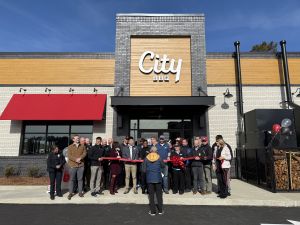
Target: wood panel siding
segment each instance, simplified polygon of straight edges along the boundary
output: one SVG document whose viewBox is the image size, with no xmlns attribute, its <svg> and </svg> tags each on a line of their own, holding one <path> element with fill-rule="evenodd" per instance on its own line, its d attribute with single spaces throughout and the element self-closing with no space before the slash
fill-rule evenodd
<svg viewBox="0 0 300 225">
<path fill-rule="evenodd" d="M 242 58 L 241 61 L 242 74 L 242 78 L 243 84 L 248 85 L 267 85 L 269 84 L 274 85 L 284 84 L 283 76 L 281 60 L 275 59 L 248 59 Z M 234 59 L 207 59 L 206 63 L 207 73 L 207 83 L 212 85 L 215 84 L 236 84 L 235 69 L 235 63 Z M 288 60 L 289 66 L 289 72 L 290 76 L 291 84 L 300 84 L 300 59 L 293 58 Z"/>
<path fill-rule="evenodd" d="M 57 84 L 61 85 L 66 84 L 93 84 L 114 85 L 114 77 L 115 59 L 0 59 L 0 84 L 53 84 L 53 85 Z"/>
<path fill-rule="evenodd" d="M 130 95 L 133 96 L 191 96 L 191 66 L 190 43 L 190 37 L 172 37 L 168 38 L 131 38 L 131 58 L 130 81 Z M 178 59 L 182 59 L 182 64 L 180 80 L 179 82 L 175 83 L 175 74 L 169 73 L 170 81 L 168 82 L 154 82 L 153 80 L 154 72 L 147 75 L 142 73 L 139 69 L 139 60 L 141 56 L 146 51 L 151 51 L 162 57 L 165 53 L 169 59 L 175 59 L 175 68 L 177 65 Z M 150 60 L 148 56 L 144 63 L 145 68 L 153 67 L 154 61 Z M 167 68 L 169 68 L 169 64 L 167 64 Z M 163 73 L 159 74 L 163 76 Z"/>
</svg>

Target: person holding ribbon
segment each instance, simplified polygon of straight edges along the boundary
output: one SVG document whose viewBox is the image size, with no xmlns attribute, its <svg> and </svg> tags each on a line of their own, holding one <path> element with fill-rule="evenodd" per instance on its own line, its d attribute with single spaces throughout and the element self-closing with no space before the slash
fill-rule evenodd
<svg viewBox="0 0 300 225">
<path fill-rule="evenodd" d="M 110 193 L 111 195 L 115 195 L 115 193 L 118 193 L 117 189 L 117 179 L 120 174 L 121 174 L 122 170 L 122 166 L 120 161 L 119 160 L 120 158 L 121 160 L 122 156 L 121 148 L 118 142 L 113 142 L 112 147 L 108 154 L 109 157 L 116 158 L 117 160 L 111 160 L 109 163 L 111 176 L 110 181 L 110 188 L 109 186 Z"/>
<path fill-rule="evenodd" d="M 229 149 L 223 139 L 219 139 L 217 142 L 218 149 L 217 147 L 215 164 L 214 169 L 216 172 L 217 177 L 220 188 L 220 193 L 217 197 L 223 198 L 227 198 L 225 197 L 229 196 L 227 180 L 228 173 L 230 166 L 231 154 Z"/>
<path fill-rule="evenodd" d="M 201 137 L 201 139 L 202 144 L 201 146 L 201 150 L 203 154 L 202 162 L 203 164 L 203 168 L 205 183 L 205 194 L 211 194 L 212 192 L 212 163 L 213 153 L 212 149 L 208 143 L 208 137 L 206 136 Z"/>
<path fill-rule="evenodd" d="M 179 189 L 179 193 L 180 195 L 184 194 L 185 182 L 185 178 L 184 174 L 185 168 L 185 163 L 183 160 L 184 156 L 185 157 L 187 156 L 181 151 L 181 147 L 179 144 L 175 144 L 174 147 L 175 149 L 172 151 L 170 159 L 171 159 L 172 167 L 173 188 L 173 194 L 177 194 Z"/>
<path fill-rule="evenodd" d="M 192 157 L 193 155 L 194 159 L 191 164 L 193 175 L 193 194 L 195 194 L 199 191 L 200 194 L 203 195 L 205 194 L 204 188 L 205 190 L 205 184 L 203 174 L 203 163 L 201 160 L 202 156 L 201 145 L 201 139 L 195 139 L 194 142 L 194 146 L 191 155 Z"/>
<path fill-rule="evenodd" d="M 132 137 L 130 137 L 128 144 L 128 146 L 123 148 L 123 150 L 122 154 L 123 154 L 122 158 L 124 158 L 125 164 L 125 177 L 126 175 L 125 184 L 125 188 L 124 194 L 125 194 L 129 193 L 130 189 L 129 188 L 130 175 L 132 176 L 133 186 L 133 190 L 135 194 L 138 194 L 137 187 L 137 181 L 136 177 L 137 173 L 137 163 L 133 161 L 136 160 L 138 160 L 139 156 L 139 152 L 138 148 L 134 145 L 134 141 Z"/>
</svg>

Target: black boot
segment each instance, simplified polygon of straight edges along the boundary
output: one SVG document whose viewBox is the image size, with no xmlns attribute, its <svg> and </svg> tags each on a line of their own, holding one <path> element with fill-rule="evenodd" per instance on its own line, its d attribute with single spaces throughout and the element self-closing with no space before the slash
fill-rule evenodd
<svg viewBox="0 0 300 225">
<path fill-rule="evenodd" d="M 115 177 L 111 177 L 110 186 L 109 191 L 110 189 L 110 194 L 113 195 L 115 194 L 115 182 L 116 178 Z"/>
</svg>

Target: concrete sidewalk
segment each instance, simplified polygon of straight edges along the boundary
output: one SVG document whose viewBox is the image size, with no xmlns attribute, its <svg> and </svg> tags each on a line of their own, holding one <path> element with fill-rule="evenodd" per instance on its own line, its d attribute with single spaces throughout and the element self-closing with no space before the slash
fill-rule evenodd
<svg viewBox="0 0 300 225">
<path fill-rule="evenodd" d="M 226 199 L 219 199 L 215 193 L 203 196 L 199 194 L 194 195 L 190 192 L 183 195 L 176 194 L 175 196 L 171 191 L 168 195 L 164 194 L 164 204 L 173 205 L 214 205 L 237 206 L 265 206 L 300 207 L 300 193 L 272 193 L 241 181 L 233 179 L 231 183 L 232 189 L 232 195 Z M 100 204 L 123 203 L 144 204 L 148 204 L 148 199 L 147 195 L 143 195 L 140 190 L 138 194 L 134 194 L 132 191 L 128 194 L 123 194 L 124 189 L 120 189 L 118 194 L 114 196 L 110 195 L 108 191 L 105 191 L 103 195 L 96 197 L 92 197 L 88 191 L 82 199 L 77 195 L 70 200 L 67 199 L 67 192 L 62 198 L 56 197 L 54 201 L 50 200 L 49 196 L 46 192 L 48 187 L 44 186 L 0 186 L 0 203 L 15 204 Z"/>
</svg>

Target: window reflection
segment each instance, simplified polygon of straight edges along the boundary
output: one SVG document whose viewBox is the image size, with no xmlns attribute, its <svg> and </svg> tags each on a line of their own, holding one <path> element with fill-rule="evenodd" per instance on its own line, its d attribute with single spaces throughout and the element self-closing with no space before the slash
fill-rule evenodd
<svg viewBox="0 0 300 225">
<path fill-rule="evenodd" d="M 72 134 L 78 134 L 79 136 L 86 137 L 92 139 L 93 127 L 92 123 L 88 121 L 89 124 L 78 124 L 78 122 L 73 122 L 77 124 L 69 123 L 71 124 L 62 124 L 62 122 L 58 122 L 58 124 L 53 124 L 56 122 L 51 122 L 51 124 L 36 124 L 36 122 L 29 122 L 25 124 L 22 143 L 22 147 L 21 154 L 46 154 L 50 152 L 52 147 L 56 145 L 62 150 L 70 144 L 72 136 Z"/>
<path fill-rule="evenodd" d="M 24 139 L 23 150 L 23 154 L 45 154 L 45 139 L 46 141 L 45 135 L 39 134 L 25 134 Z"/>
</svg>

